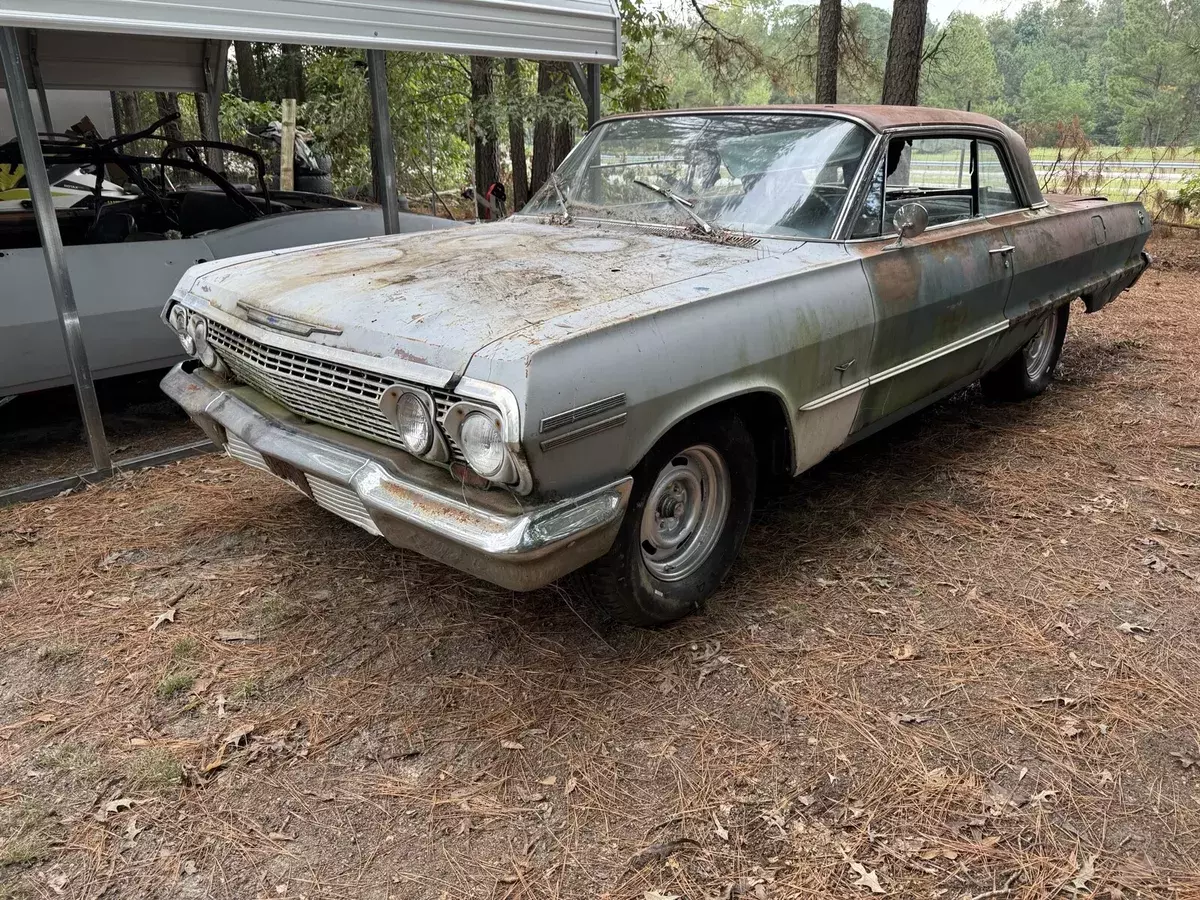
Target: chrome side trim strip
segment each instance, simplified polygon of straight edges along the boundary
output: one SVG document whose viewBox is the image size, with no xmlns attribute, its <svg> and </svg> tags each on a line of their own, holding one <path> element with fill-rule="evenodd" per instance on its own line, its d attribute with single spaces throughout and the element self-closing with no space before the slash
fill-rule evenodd
<svg viewBox="0 0 1200 900">
<path fill-rule="evenodd" d="M 882 372 L 869 377 L 869 382 L 872 386 L 904 373 L 984 339 L 1004 331 L 1010 327 L 1010 322 L 1006 319 L 984 328 L 974 333 Z"/>
<path fill-rule="evenodd" d="M 1005 319 L 941 347 L 850 385 L 816 399 L 800 407 L 798 411 L 805 412 L 814 410 L 919 367 L 982 340 L 1008 330 L 1011 324 L 1009 320 Z"/>
<path fill-rule="evenodd" d="M 800 407 L 800 411 L 805 412 L 815 410 L 866 389 L 870 383 L 870 379 L 863 379 L 850 385 L 844 387 L 832 393 L 823 396 Z"/>
<path fill-rule="evenodd" d="M 623 412 L 618 414 L 545 440 L 540 443 L 541 450 L 545 452 L 566 444 L 582 439 L 612 428 L 623 426 L 628 414 Z"/>
<path fill-rule="evenodd" d="M 590 402 L 574 408 L 543 418 L 540 424 L 540 433 L 545 433 L 561 426 L 568 425 L 608 410 L 624 406 L 626 401 L 626 393 L 620 393 L 605 398 Z"/>
</svg>

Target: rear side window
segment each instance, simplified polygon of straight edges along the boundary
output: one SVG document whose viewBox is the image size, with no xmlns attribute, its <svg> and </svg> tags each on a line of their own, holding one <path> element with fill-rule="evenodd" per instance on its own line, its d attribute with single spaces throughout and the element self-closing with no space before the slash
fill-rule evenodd
<svg viewBox="0 0 1200 900">
<path fill-rule="evenodd" d="M 980 141 L 978 145 L 979 191 L 979 214 L 986 216 L 1008 212 L 1022 208 L 997 147 L 992 143 Z"/>
</svg>

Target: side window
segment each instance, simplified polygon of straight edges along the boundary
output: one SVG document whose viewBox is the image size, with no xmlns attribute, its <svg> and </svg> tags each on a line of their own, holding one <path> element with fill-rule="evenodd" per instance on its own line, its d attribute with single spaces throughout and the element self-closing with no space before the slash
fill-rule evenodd
<svg viewBox="0 0 1200 900">
<path fill-rule="evenodd" d="M 991 143 L 980 141 L 978 145 L 979 189 L 979 210 L 981 215 L 993 215 L 1008 212 L 1021 208 L 1020 202 L 1006 171 L 997 147 Z"/>
<path fill-rule="evenodd" d="M 890 232 L 892 219 L 897 209 L 909 202 L 918 201 L 927 209 L 930 227 L 973 218 L 973 207 L 971 138 L 931 137 L 927 138 L 894 138 L 889 141 L 886 160 L 887 169 L 885 190 L 884 227 Z"/>
</svg>

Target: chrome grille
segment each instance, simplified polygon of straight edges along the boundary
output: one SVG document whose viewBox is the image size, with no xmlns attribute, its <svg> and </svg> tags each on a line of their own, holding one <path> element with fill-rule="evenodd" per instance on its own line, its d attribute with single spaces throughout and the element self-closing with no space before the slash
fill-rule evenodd
<svg viewBox="0 0 1200 900">
<path fill-rule="evenodd" d="M 304 418 L 403 449 L 398 433 L 379 408 L 379 400 L 384 391 L 397 382 L 387 376 L 270 346 L 208 319 L 207 339 L 238 380 L 250 386 Z M 444 427 L 446 413 L 459 398 L 449 392 L 422 386 L 435 400 L 437 423 L 445 438 L 455 461 L 465 461 L 459 449 Z"/>
</svg>

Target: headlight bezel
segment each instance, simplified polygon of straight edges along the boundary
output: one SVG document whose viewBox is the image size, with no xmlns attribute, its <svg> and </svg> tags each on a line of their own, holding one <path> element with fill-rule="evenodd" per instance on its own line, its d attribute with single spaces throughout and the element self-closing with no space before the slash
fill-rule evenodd
<svg viewBox="0 0 1200 900">
<path fill-rule="evenodd" d="M 498 408 L 469 400 L 463 400 L 454 404 L 447 412 L 444 423 L 445 430 L 451 435 L 466 459 L 468 467 L 477 475 L 491 483 L 513 489 L 520 493 L 528 492 L 528 471 L 524 465 L 519 443 L 514 446 L 508 420 L 504 413 Z M 478 414 L 486 416 L 496 430 L 503 450 L 502 459 L 498 468 L 486 475 L 472 463 L 462 433 L 464 424 L 469 417 Z"/>
<path fill-rule="evenodd" d="M 418 458 L 440 463 L 449 463 L 451 455 L 441 428 L 438 427 L 436 405 L 432 396 L 429 392 L 417 386 L 403 383 L 398 383 L 390 386 L 384 391 L 379 400 L 380 409 L 399 435 L 403 435 L 403 429 L 399 419 L 399 404 L 404 395 L 411 395 L 424 409 L 430 427 L 431 439 L 425 452 L 418 452 L 405 444 L 405 451 Z"/>
</svg>

